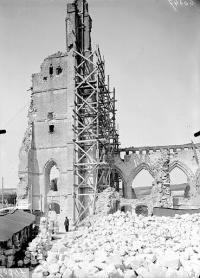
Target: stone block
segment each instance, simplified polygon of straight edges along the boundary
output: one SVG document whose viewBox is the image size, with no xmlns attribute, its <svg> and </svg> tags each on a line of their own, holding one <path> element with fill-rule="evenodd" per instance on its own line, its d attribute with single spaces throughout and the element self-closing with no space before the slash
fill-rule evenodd
<svg viewBox="0 0 200 278">
<path fill-rule="evenodd" d="M 134 270 L 127 270 L 124 275 L 124 278 L 136 278 L 136 274 Z"/>
<path fill-rule="evenodd" d="M 117 270 L 118 268 L 122 270 L 124 269 L 124 267 L 122 262 L 122 258 L 119 256 L 114 256 L 116 255 L 112 256 L 111 256 L 107 258 L 106 263 L 109 264 L 113 264 Z"/>
<path fill-rule="evenodd" d="M 50 265 L 56 263 L 58 261 L 55 257 L 51 256 L 47 257 L 47 263 Z"/>
<path fill-rule="evenodd" d="M 60 254 L 58 255 L 63 254 L 69 250 L 64 246 L 60 247 L 58 250 L 58 254 Z"/>
<path fill-rule="evenodd" d="M 63 264 L 60 269 L 60 273 L 63 274 L 67 268 L 64 264 Z"/>
<path fill-rule="evenodd" d="M 181 262 L 183 260 L 189 260 L 190 259 L 190 255 L 186 252 L 181 252 L 180 254 L 180 258 Z"/>
<path fill-rule="evenodd" d="M 177 254 L 175 253 L 170 253 L 170 252 L 164 256 L 163 257 L 163 263 L 165 267 L 172 268 L 177 270 L 179 269 L 181 264 L 180 261 L 180 260 Z"/>
<path fill-rule="evenodd" d="M 101 251 L 96 251 L 94 255 L 95 257 L 95 261 L 102 262 L 106 262 L 107 258 L 107 252 Z"/>
<path fill-rule="evenodd" d="M 64 272 L 62 276 L 62 278 L 73 278 L 73 271 L 71 269 L 67 268 Z"/>
<path fill-rule="evenodd" d="M 50 273 L 51 274 L 55 274 L 59 272 L 60 266 L 56 263 L 54 263 L 48 266 L 48 270 Z"/>
<path fill-rule="evenodd" d="M 42 272 L 45 270 L 45 267 L 41 265 L 38 265 L 34 270 L 33 272 L 35 273 Z"/>
<path fill-rule="evenodd" d="M 70 268 L 76 265 L 75 261 L 74 261 L 67 257 L 65 257 L 64 261 L 64 265 L 68 268 Z"/>
<path fill-rule="evenodd" d="M 86 278 L 87 276 L 86 271 L 83 269 L 78 269 L 74 270 L 73 274 L 73 278 Z"/>
<path fill-rule="evenodd" d="M 156 260 L 156 258 L 155 254 L 147 254 L 146 257 L 146 261 L 148 262 L 152 262 L 153 264 Z"/>
<path fill-rule="evenodd" d="M 10 256 L 14 254 L 15 252 L 14 248 L 5 250 L 4 251 L 5 256 Z"/>
<path fill-rule="evenodd" d="M 150 263 L 148 267 L 149 271 L 154 278 L 165 278 L 165 276 L 167 269 L 166 267 L 159 265 L 158 264 Z"/>
<path fill-rule="evenodd" d="M 110 264 L 105 267 L 105 271 L 106 271 L 109 277 L 110 278 L 121 278 L 120 275 L 117 270 L 113 264 Z"/>
<path fill-rule="evenodd" d="M 125 268 L 127 269 L 131 269 L 136 270 L 142 265 L 142 261 L 141 260 L 137 260 L 135 256 L 131 256 L 133 257 L 127 257 L 129 258 L 125 259 L 123 263 Z"/>
</svg>

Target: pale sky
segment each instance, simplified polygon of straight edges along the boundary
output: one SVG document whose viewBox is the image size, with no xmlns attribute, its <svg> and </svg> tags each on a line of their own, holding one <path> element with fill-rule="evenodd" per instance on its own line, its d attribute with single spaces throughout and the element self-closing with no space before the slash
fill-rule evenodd
<svg viewBox="0 0 200 278">
<path fill-rule="evenodd" d="M 116 115 L 119 126 L 120 141 L 122 147 L 189 143 L 192 139 L 195 143 L 200 142 L 200 137 L 194 138 L 193 134 L 200 130 L 200 25 L 200 9 L 194 1 L 187 0 L 188 5 L 179 5 L 174 8 L 170 5 L 168 0 L 89 0 L 89 11 L 93 21 L 92 36 L 93 50 L 98 43 L 106 61 L 106 74 L 110 75 L 111 87 L 116 87 L 117 111 Z M 65 28 L 66 6 L 67 0 L 0 0 L 0 114 L 0 130 L 6 126 L 7 134 L 0 136 L 0 156 L 1 168 L 0 177 L 4 177 L 5 187 L 16 187 L 18 180 L 18 154 L 27 124 L 27 115 L 30 98 L 31 75 L 38 72 L 41 64 L 46 57 L 58 51 L 65 52 Z M 14 119 L 12 118 L 21 110 L 22 110 Z"/>
</svg>

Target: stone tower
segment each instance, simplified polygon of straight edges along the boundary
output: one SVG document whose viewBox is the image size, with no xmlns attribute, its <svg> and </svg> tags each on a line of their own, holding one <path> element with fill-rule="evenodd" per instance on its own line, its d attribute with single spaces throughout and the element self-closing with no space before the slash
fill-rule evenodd
<svg viewBox="0 0 200 278">
<path fill-rule="evenodd" d="M 32 83 L 31 102 L 28 114 L 28 127 L 25 134 L 19 154 L 20 161 L 19 168 L 19 177 L 20 181 L 17 188 L 18 200 L 18 205 L 22 205 L 26 208 L 42 211 L 46 215 L 52 207 L 57 211 L 61 222 L 66 215 L 71 219 L 73 207 L 72 201 L 73 171 L 73 132 L 72 128 L 73 122 L 74 93 L 75 85 L 75 64 L 74 51 L 79 44 L 83 45 L 86 53 L 91 51 L 90 35 L 91 27 L 91 20 L 88 11 L 88 7 L 85 0 L 77 0 L 67 6 L 66 31 L 66 44 L 67 49 L 65 53 L 59 52 L 47 57 L 44 61 L 41 66 L 40 72 L 32 75 Z M 52 167 L 56 167 L 59 173 L 57 183 L 53 185 L 50 180 L 50 175 Z M 80 16 L 84 16 L 85 28 L 80 32 L 77 26 Z"/>
</svg>

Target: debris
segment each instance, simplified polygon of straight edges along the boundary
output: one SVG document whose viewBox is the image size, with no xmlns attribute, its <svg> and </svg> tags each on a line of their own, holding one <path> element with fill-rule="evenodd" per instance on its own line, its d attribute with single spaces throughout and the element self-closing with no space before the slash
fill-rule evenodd
<svg viewBox="0 0 200 278">
<path fill-rule="evenodd" d="M 116 213 L 102 216 L 97 218 L 90 227 L 80 227 L 78 231 L 68 233 L 64 238 L 53 245 L 51 250 L 47 252 L 47 257 L 42 259 L 40 263 L 47 272 L 56 273 L 62 278 L 69 277 L 73 278 L 77 277 L 104 278 L 121 278 L 150 277 L 154 278 L 165 277 L 191 277 L 199 274 L 200 270 L 199 266 L 200 258 L 200 214 L 184 215 L 179 215 L 173 218 L 152 216 L 145 217 L 144 216 L 117 211 Z M 59 246 L 65 246 L 60 249 Z"/>
</svg>

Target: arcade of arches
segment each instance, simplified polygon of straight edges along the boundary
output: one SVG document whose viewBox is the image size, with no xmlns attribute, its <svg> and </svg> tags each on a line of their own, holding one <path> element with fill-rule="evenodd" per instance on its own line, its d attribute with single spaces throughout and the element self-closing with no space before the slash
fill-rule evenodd
<svg viewBox="0 0 200 278">
<path fill-rule="evenodd" d="M 161 155 L 162 149 L 169 149 L 170 151 L 169 173 L 171 182 L 170 181 L 171 194 L 175 197 L 183 197 L 196 196 L 199 192 L 199 185 L 200 173 L 199 169 L 200 151 L 200 144 L 196 144 L 196 148 L 191 144 L 187 144 L 183 145 L 179 145 L 154 147 L 146 147 L 121 149 L 120 155 L 115 155 L 114 166 L 122 179 L 123 189 L 123 197 L 127 199 L 144 199 L 151 194 L 152 183 L 154 180 L 154 175 L 153 168 Z M 122 158 L 122 153 L 126 154 Z"/>
</svg>

